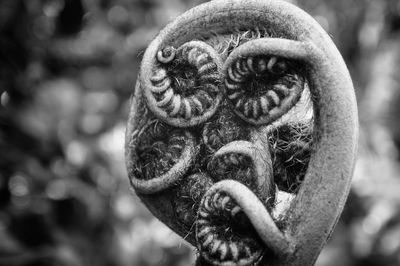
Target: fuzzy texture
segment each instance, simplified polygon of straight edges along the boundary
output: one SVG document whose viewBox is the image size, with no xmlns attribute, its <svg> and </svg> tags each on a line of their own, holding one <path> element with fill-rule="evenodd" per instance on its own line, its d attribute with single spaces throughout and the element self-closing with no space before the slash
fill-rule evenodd
<svg viewBox="0 0 400 266">
<path fill-rule="evenodd" d="M 254 27 L 256 28 L 245 30 L 235 29 L 230 32 L 232 33 L 224 34 L 217 34 L 211 37 L 203 40 L 212 46 L 222 57 L 226 58 L 234 49 L 247 42 L 256 39 L 267 37 L 276 37 L 278 38 L 283 36 L 274 31 L 270 28 L 264 28 Z"/>
<path fill-rule="evenodd" d="M 137 158 L 137 165 L 135 172 L 137 178 L 147 180 L 160 176 L 166 173 L 172 166 L 178 162 L 185 144 L 185 138 L 182 130 L 174 129 L 164 123 L 153 121 L 137 138 L 137 142 L 138 142 L 136 150 Z M 169 132 L 172 134 L 166 135 L 164 132 Z"/>
<path fill-rule="evenodd" d="M 197 214 L 198 208 L 201 200 L 206 191 L 210 188 L 213 182 L 206 174 L 198 173 L 189 176 L 183 179 L 180 186 L 176 188 L 175 196 L 173 199 L 173 203 L 177 218 L 181 223 L 191 231 L 193 228 Z"/>
<path fill-rule="evenodd" d="M 304 178 L 307 170 L 311 154 L 312 140 L 312 121 L 308 121 L 304 123 L 287 124 L 276 127 L 270 130 L 269 140 L 270 150 L 272 151 L 272 155 L 274 174 L 274 179 L 279 189 L 291 193 L 297 193 Z"/>
<path fill-rule="evenodd" d="M 217 157 L 212 160 L 208 163 L 208 171 L 213 179 L 217 182 L 225 179 L 229 179 L 238 181 L 245 185 L 255 192 L 258 191 L 258 187 L 256 181 L 255 183 L 254 177 L 256 174 L 254 170 L 254 166 L 252 161 L 249 157 L 242 154 L 236 153 L 229 153 Z M 261 196 L 266 196 L 264 195 L 258 195 Z"/>
<path fill-rule="evenodd" d="M 233 141 L 238 140 L 249 140 L 250 131 L 241 120 L 236 117 L 229 109 L 229 104 L 225 101 L 221 107 L 220 111 L 216 114 L 215 118 L 205 124 L 203 128 L 202 135 L 202 140 L 208 150 L 206 156 L 209 157 L 210 156 L 223 146 Z"/>
</svg>

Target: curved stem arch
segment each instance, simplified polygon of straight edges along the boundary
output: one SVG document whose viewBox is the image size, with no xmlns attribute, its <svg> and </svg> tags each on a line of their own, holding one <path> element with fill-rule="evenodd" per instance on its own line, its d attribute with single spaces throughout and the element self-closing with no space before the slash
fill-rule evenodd
<svg viewBox="0 0 400 266">
<path fill-rule="evenodd" d="M 293 252 L 293 248 L 292 241 L 280 231 L 262 202 L 257 197 L 248 187 L 234 180 L 224 180 L 217 183 L 208 190 L 206 194 L 211 195 L 217 191 L 220 192 L 225 192 L 235 200 L 249 219 L 263 242 L 280 257 L 287 256 L 291 256 Z"/>
<path fill-rule="evenodd" d="M 286 219 L 287 229 L 286 233 L 296 246 L 293 255 L 284 257 L 272 265 L 312 265 L 331 233 L 341 213 L 349 191 L 357 147 L 358 131 L 357 109 L 353 86 L 348 70 L 339 52 L 328 35 L 313 18 L 300 9 L 288 3 L 274 0 L 253 0 L 249 1 L 233 0 L 231 1 L 212 1 L 189 10 L 166 27 L 149 46 L 144 55 L 140 76 L 149 77 L 151 73 L 151 66 L 156 64 L 157 52 L 168 45 L 178 47 L 184 43 L 196 39 L 208 38 L 216 34 L 228 33 L 235 29 L 250 29 L 268 27 L 287 40 L 252 41 L 255 48 L 248 47 L 249 52 L 257 48 L 266 52 L 280 53 L 284 56 L 304 59 L 309 65 L 309 85 L 314 108 L 314 145 L 307 173 L 300 189 L 288 212 Z"/>
</svg>

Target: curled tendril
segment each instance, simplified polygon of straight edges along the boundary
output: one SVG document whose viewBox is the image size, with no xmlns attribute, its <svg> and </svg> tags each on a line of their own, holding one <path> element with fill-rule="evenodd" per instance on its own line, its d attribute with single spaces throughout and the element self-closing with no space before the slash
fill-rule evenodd
<svg viewBox="0 0 400 266">
<path fill-rule="evenodd" d="M 201 206 L 198 212 L 198 218 L 196 222 L 196 236 L 199 249 L 202 255 L 206 260 L 214 265 L 252 265 L 261 259 L 264 248 L 261 242 L 255 236 L 254 230 L 248 228 L 249 221 L 236 201 L 231 197 L 225 193 L 216 191 L 215 193 L 209 193 L 203 198 Z"/>
<path fill-rule="evenodd" d="M 197 41 L 192 41 L 182 45 L 177 50 L 169 46 L 157 52 L 156 59 L 163 65 L 154 67 L 153 74 L 148 79 L 143 79 L 144 94 L 147 100 L 148 106 L 153 113 L 168 124 L 179 127 L 188 127 L 197 125 L 202 123 L 209 119 L 216 111 L 222 99 L 222 93 L 219 88 L 221 81 L 221 71 L 222 63 L 220 57 L 212 47 L 203 42 Z"/>
<path fill-rule="evenodd" d="M 214 173 L 215 179 L 218 181 L 222 179 L 230 179 L 239 181 L 247 186 L 255 192 L 257 196 L 264 200 L 268 200 L 269 206 L 274 200 L 275 189 L 271 175 L 272 171 L 271 166 L 271 160 L 268 152 L 264 149 L 255 145 L 251 142 L 239 140 L 241 141 L 234 141 L 224 146 L 215 153 L 209 165 L 209 172 Z"/>
<path fill-rule="evenodd" d="M 249 56 L 242 58 L 238 58 L 227 67 L 227 72 L 225 80 L 226 92 L 228 100 L 232 103 L 235 113 L 244 120 L 252 124 L 258 125 L 271 123 L 289 110 L 299 99 L 304 86 L 304 79 L 299 75 L 289 72 L 289 68 L 288 63 L 284 59 L 273 56 Z"/>
<path fill-rule="evenodd" d="M 196 226 L 196 236 L 198 247 L 203 258 L 213 265 L 252 265 L 259 261 L 263 254 L 263 245 L 259 243 L 259 239 L 271 250 L 278 256 L 287 255 L 292 253 L 294 248 L 290 243 L 286 236 L 280 231 L 274 222 L 268 211 L 260 200 L 244 185 L 236 181 L 230 180 L 224 180 L 215 184 L 207 191 L 202 200 L 199 208 Z M 241 235 L 244 229 L 245 235 Z M 253 233 L 257 233 L 257 238 Z"/>
<path fill-rule="evenodd" d="M 303 183 L 289 209 L 290 215 L 285 216 L 284 235 L 276 226 L 263 202 L 245 186 L 235 181 L 221 181 L 209 188 L 199 209 L 205 210 L 207 204 L 227 217 L 239 217 L 243 212 L 263 243 L 280 258 L 275 261 L 271 261 L 271 265 L 312 265 L 337 221 L 349 189 L 351 174 L 353 170 L 357 139 L 357 111 L 351 78 L 339 53 L 329 37 L 312 18 L 301 10 L 283 1 L 249 1 L 235 0 L 228 3 L 224 1 L 212 1 L 185 13 L 165 28 L 150 45 L 143 58 L 138 85 L 139 91 L 135 91 L 134 105 L 143 98 L 147 103 L 132 108 L 130 121 L 127 132 L 128 137 L 132 136 L 132 129 L 153 115 L 172 126 L 187 127 L 201 124 L 213 115 L 212 107 L 207 108 L 207 104 L 214 103 L 203 92 L 210 94 L 213 89 L 208 84 L 215 81 L 215 76 L 207 75 L 202 80 L 198 76 L 199 67 L 195 69 L 197 86 L 181 76 L 188 74 L 174 67 L 191 64 L 180 64 L 184 58 L 176 50 L 173 57 L 168 51 L 168 45 L 179 45 L 193 39 L 208 40 L 215 34 L 228 33 L 235 29 L 247 29 L 257 27 L 266 27 L 274 33 L 244 43 L 239 41 L 226 51 L 227 58 L 223 73 L 227 84 L 236 85 L 227 101 L 240 107 L 237 111 L 243 121 L 254 125 L 267 124 L 278 118 L 287 111 L 294 102 L 283 103 L 286 98 L 280 98 L 279 89 L 266 76 L 285 76 L 291 68 L 290 61 L 305 63 L 307 78 L 310 82 L 310 91 L 315 104 L 316 150 L 311 153 L 310 165 Z M 158 217 L 165 219 L 166 223 L 183 237 L 187 234 L 171 217 L 170 201 L 164 199 L 171 190 L 162 195 L 140 196 Z M 249 102 L 237 104 L 235 92 L 243 91 L 247 93 L 249 88 L 241 77 L 248 80 L 250 76 L 255 80 L 264 78 L 271 83 L 265 90 L 257 90 Z M 220 246 L 209 234 L 201 235 L 202 229 L 200 221 L 196 230 L 198 241 L 188 238 L 192 244 L 199 244 L 201 254 L 205 256 Z M 242 256 L 233 249 L 223 259 L 238 261 Z M 225 139 L 221 138 L 207 148 L 218 150 L 221 143 L 225 145 Z M 191 88 L 197 96 L 187 105 L 183 98 L 188 99 L 193 95 L 183 88 Z M 260 98 L 265 95 L 274 109 L 265 108 L 265 101 Z M 214 264 L 220 265 L 222 250 L 218 254 Z M 208 227 L 216 226 L 217 220 L 209 219 Z M 219 60 L 214 51 L 207 48 L 211 57 Z M 233 225 L 239 219 L 230 219 L 228 224 Z M 232 211 L 238 205 L 242 212 Z M 204 65 L 202 69 L 207 70 L 210 66 Z M 256 127 L 264 134 L 263 127 Z M 220 231 L 213 231 L 221 238 Z M 215 193 L 220 193 L 213 202 Z M 126 148 L 131 149 L 130 140 Z M 140 179 L 146 183 L 150 180 Z M 156 105 L 162 100 L 161 106 Z"/>
<path fill-rule="evenodd" d="M 172 130 L 158 122 L 154 122 L 146 126 L 137 137 L 137 142 L 136 146 L 132 147 L 134 156 L 131 158 L 135 167 L 130 175 L 131 184 L 137 190 L 142 193 L 149 194 L 161 191 L 170 187 L 178 182 L 182 178 L 189 168 L 194 160 L 197 153 L 194 136 L 189 131 L 181 130 Z M 167 130 L 171 131 L 169 135 L 164 135 Z"/>
<path fill-rule="evenodd" d="M 170 62 L 175 58 L 176 52 L 175 48 L 171 46 L 168 46 L 163 49 L 157 52 L 157 60 L 161 63 L 166 64 Z"/>
</svg>

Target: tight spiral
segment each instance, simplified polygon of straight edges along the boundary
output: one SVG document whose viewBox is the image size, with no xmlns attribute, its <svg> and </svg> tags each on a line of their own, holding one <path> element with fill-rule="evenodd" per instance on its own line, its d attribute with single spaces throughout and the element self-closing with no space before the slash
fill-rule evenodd
<svg viewBox="0 0 400 266">
<path fill-rule="evenodd" d="M 216 111 L 222 99 L 222 93 L 220 89 L 221 77 L 221 69 L 222 63 L 216 51 L 210 46 L 203 42 L 197 41 L 192 41 L 182 45 L 176 50 L 172 47 L 167 47 L 159 51 L 156 56 L 157 59 L 160 64 L 155 66 L 152 76 L 149 77 L 150 85 L 145 87 L 145 96 L 147 100 L 148 106 L 155 115 L 167 123 L 174 126 L 181 127 L 195 126 L 208 120 Z"/>
<path fill-rule="evenodd" d="M 231 102 L 234 112 L 245 121 L 252 124 L 257 125 L 267 124 L 272 122 L 288 111 L 300 98 L 305 82 L 304 78 L 300 75 L 291 71 L 289 64 L 286 60 L 273 56 L 249 56 L 244 58 L 239 58 L 227 67 L 227 71 L 225 79 L 226 94 L 229 101 Z"/>
</svg>

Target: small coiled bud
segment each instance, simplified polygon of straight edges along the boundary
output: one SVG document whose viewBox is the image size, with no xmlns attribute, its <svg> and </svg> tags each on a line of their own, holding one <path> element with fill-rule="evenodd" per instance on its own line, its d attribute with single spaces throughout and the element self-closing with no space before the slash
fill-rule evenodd
<svg viewBox="0 0 400 266">
<path fill-rule="evenodd" d="M 227 71 L 225 79 L 226 94 L 229 101 L 231 102 L 234 112 L 246 122 L 256 125 L 261 125 L 271 123 L 285 113 L 299 100 L 305 84 L 305 79 L 300 75 L 290 72 L 286 61 L 280 58 L 274 56 L 270 57 L 262 56 L 249 56 L 245 58 L 239 58 L 227 67 Z"/>
<path fill-rule="evenodd" d="M 182 45 L 176 50 L 170 46 L 158 51 L 156 56 L 158 61 L 163 64 L 154 66 L 153 74 L 148 79 L 143 81 L 144 93 L 149 108 L 156 116 L 172 126 L 183 127 L 188 127 L 197 125 L 202 123 L 209 119 L 216 111 L 222 100 L 222 93 L 220 89 L 221 79 L 221 71 L 222 63 L 220 57 L 212 47 L 203 42 L 197 41 L 192 41 Z"/>
<path fill-rule="evenodd" d="M 175 58 L 176 52 L 175 48 L 171 46 L 168 46 L 163 49 L 157 52 L 157 60 L 161 63 L 166 64 L 170 62 Z"/>
<path fill-rule="evenodd" d="M 255 235 L 255 231 L 249 226 L 250 222 L 240 207 L 230 196 L 225 193 L 219 191 L 212 193 L 207 193 L 203 199 L 198 212 L 198 217 L 196 223 L 196 236 L 199 250 L 204 259 L 213 265 L 253 265 L 262 258 L 264 248 L 262 244 Z"/>
</svg>

